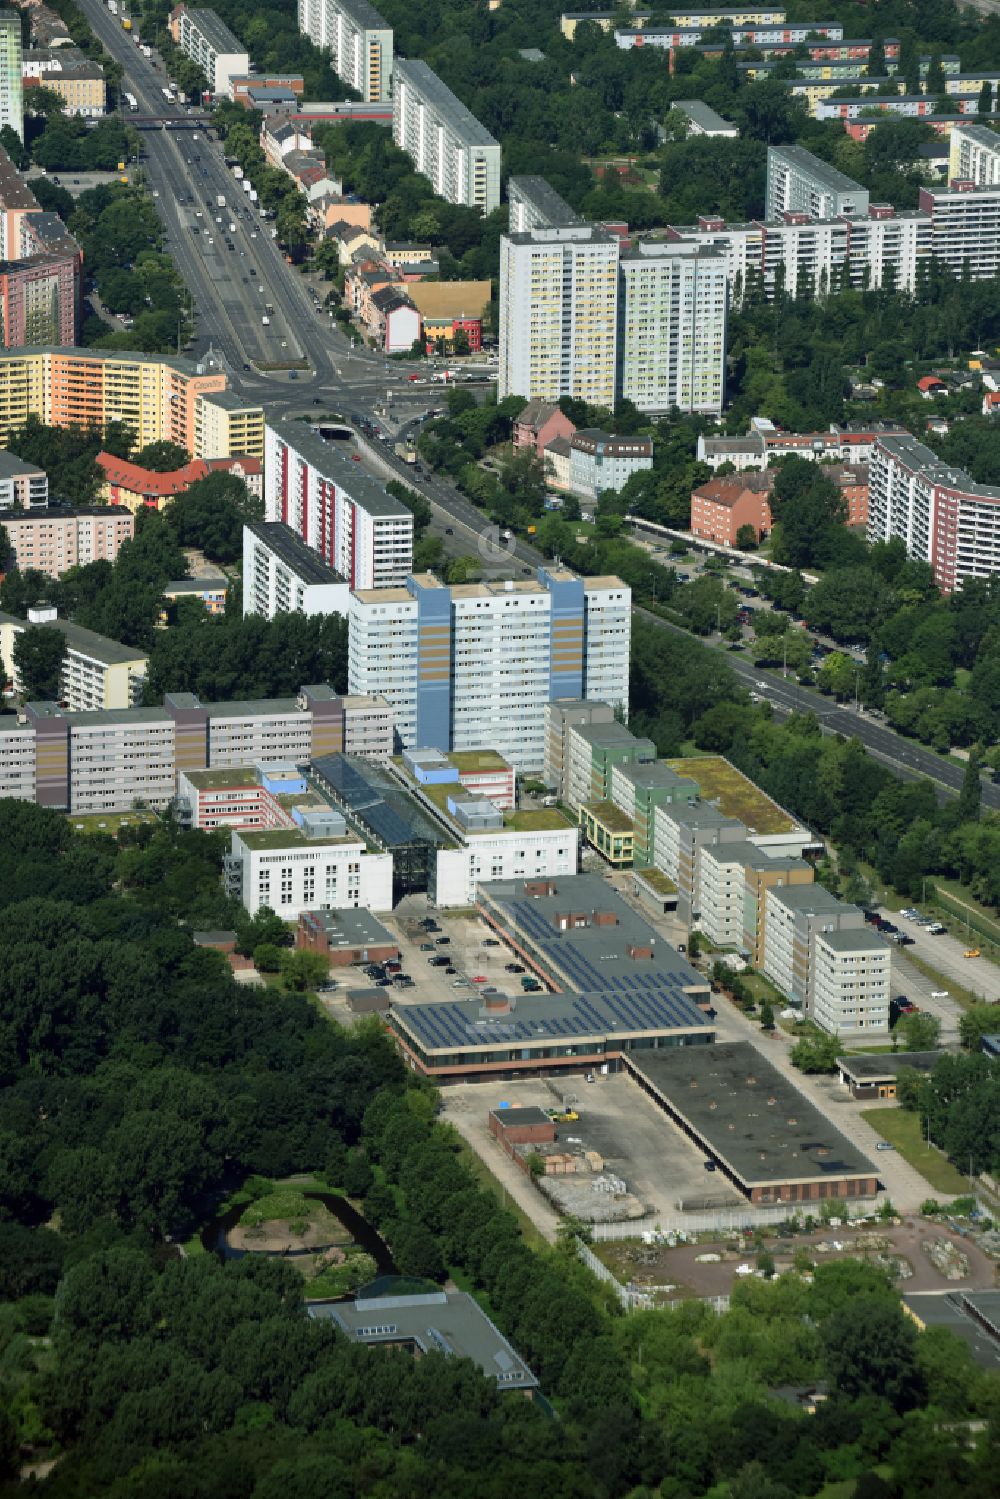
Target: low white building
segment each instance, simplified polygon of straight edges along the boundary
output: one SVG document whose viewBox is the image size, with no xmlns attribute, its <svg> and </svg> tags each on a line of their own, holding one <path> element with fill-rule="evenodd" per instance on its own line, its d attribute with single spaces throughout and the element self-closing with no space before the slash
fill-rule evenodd
<svg viewBox="0 0 1000 1499">
<path fill-rule="evenodd" d="M 578 869 L 578 830 L 567 823 L 563 827 L 525 831 L 505 828 L 465 833 L 465 846 L 460 848 L 439 850 L 437 855 L 435 901 L 438 906 L 467 906 L 474 903 L 478 882 L 508 879 L 527 879 L 576 874 Z"/>
<path fill-rule="evenodd" d="M 569 488 L 575 495 L 596 501 L 604 491 L 619 492 L 634 473 L 653 468 L 653 444 L 650 439 L 632 436 L 614 436 L 597 429 L 583 429 L 575 432 L 569 441 Z"/>
<path fill-rule="evenodd" d="M 303 910 L 361 908 L 376 911 L 390 911 L 393 903 L 393 871 L 392 854 L 369 852 L 363 840 L 348 831 L 341 836 L 311 838 L 307 831 L 297 828 L 234 831 L 231 835 L 230 879 L 245 908 L 252 913 L 267 906 L 285 921 L 295 921 Z"/>
<path fill-rule="evenodd" d="M 283 612 L 296 612 L 309 615 L 334 613 L 347 618 L 351 591 L 346 580 L 328 564 L 287 525 L 280 521 L 254 521 L 245 524 L 243 531 L 243 615 L 258 614 L 269 620 Z"/>
</svg>

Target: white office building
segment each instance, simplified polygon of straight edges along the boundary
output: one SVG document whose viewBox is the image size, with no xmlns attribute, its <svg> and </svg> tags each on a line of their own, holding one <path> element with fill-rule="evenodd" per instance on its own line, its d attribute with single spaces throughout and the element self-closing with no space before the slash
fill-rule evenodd
<svg viewBox="0 0 1000 1499">
<path fill-rule="evenodd" d="M 436 194 L 449 202 L 478 208 L 485 216 L 500 205 L 501 146 L 424 62 L 399 58 L 395 61 L 393 79 L 393 135 L 396 145 L 409 154 L 417 170 L 429 178 Z"/>
<path fill-rule="evenodd" d="M 310 837 L 308 832 L 297 828 L 233 831 L 231 835 L 231 860 L 239 875 L 239 895 L 247 911 L 253 913 L 267 906 L 285 921 L 296 921 L 303 910 L 361 908 L 376 911 L 392 910 L 393 855 L 369 852 L 364 841 L 349 832 L 339 837 Z"/>
<path fill-rule="evenodd" d="M 499 330 L 500 352 L 498 398 L 514 395 L 557 403 L 563 395 L 612 409 L 615 404 L 619 242 L 616 236 L 587 223 L 534 229 L 504 236 L 501 241 Z"/>
<path fill-rule="evenodd" d="M 401 585 L 412 571 L 413 539 L 413 513 L 337 449 L 337 444 L 326 442 L 304 422 L 276 419 L 265 427 L 265 519 L 284 523 L 353 589 L 391 588 Z"/>
<path fill-rule="evenodd" d="M 390 99 L 393 61 L 393 30 L 367 0 L 299 0 L 298 10 L 299 30 L 321 50 L 329 52 L 333 70 L 367 102 L 380 102 Z"/>
<path fill-rule="evenodd" d="M 727 274 L 725 258 L 710 248 L 686 241 L 641 241 L 621 254 L 618 334 L 619 396 L 632 401 L 642 411 L 659 415 L 675 408 L 689 412 L 720 413 L 724 402 L 727 318 Z"/>
<path fill-rule="evenodd" d="M 347 618 L 351 590 L 346 580 L 318 556 L 291 528 L 281 521 L 255 522 L 244 524 L 242 578 L 244 615 L 258 614 L 269 620 L 283 612 L 295 612 L 309 615 L 334 613 Z"/>
<path fill-rule="evenodd" d="M 540 772 L 545 762 L 545 708 L 550 699 L 588 697 L 620 705 L 627 714 L 631 592 L 618 578 L 581 579 L 562 568 L 540 569 L 538 580 L 507 580 L 446 587 L 429 573 L 410 578 L 405 589 L 355 591 L 349 611 L 349 689 L 359 694 L 380 693 L 392 706 L 401 745 L 453 750 L 493 748 L 520 771 Z"/>
</svg>

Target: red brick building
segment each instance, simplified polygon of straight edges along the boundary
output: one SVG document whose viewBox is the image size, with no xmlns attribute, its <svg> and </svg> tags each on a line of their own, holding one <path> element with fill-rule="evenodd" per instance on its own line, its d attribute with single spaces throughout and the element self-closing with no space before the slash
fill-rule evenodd
<svg viewBox="0 0 1000 1499">
<path fill-rule="evenodd" d="M 398 945 L 390 932 L 367 910 L 350 908 L 337 910 L 307 910 L 300 913 L 295 946 L 322 954 L 332 966 L 346 967 L 352 964 L 397 961 L 399 956 Z"/>
<path fill-rule="evenodd" d="M 691 498 L 690 530 L 694 536 L 733 547 L 741 526 L 752 526 L 758 541 L 770 532 L 772 525 L 769 498 L 774 476 L 772 471 L 764 471 L 711 480 L 694 491 Z"/>
</svg>

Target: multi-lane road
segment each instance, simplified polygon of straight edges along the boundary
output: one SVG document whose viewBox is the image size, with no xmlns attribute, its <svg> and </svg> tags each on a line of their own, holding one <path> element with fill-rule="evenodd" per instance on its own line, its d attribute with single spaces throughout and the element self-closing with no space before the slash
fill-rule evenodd
<svg viewBox="0 0 1000 1499">
<path fill-rule="evenodd" d="M 321 308 L 306 279 L 287 263 L 267 224 L 248 203 L 246 195 L 227 169 L 218 143 L 192 124 L 191 128 L 143 131 L 147 176 L 165 227 L 168 246 L 194 299 L 198 331 L 195 352 L 201 359 L 212 355 L 226 368 L 232 388 L 249 399 L 260 400 L 271 416 L 321 409 L 352 419 L 390 403 L 402 421 L 440 400 L 443 390 L 412 385 L 407 376 L 427 366 L 401 364 L 360 346 L 353 349 Z M 815 712 L 825 732 L 859 739 L 868 751 L 902 778 L 928 777 L 950 794 L 962 788 L 963 768 L 928 751 L 860 712 L 838 706 L 773 671 L 756 666 L 733 653 L 726 660 L 745 685 L 782 712 Z M 382 471 L 405 480 L 424 493 L 455 550 L 478 553 L 488 572 L 529 572 L 547 559 L 524 541 L 504 545 L 483 515 L 448 483 L 438 477 L 418 477 L 386 448 L 377 454 Z M 141 114 L 162 115 L 164 75 L 147 60 L 99 0 L 79 0 L 92 27 L 125 72 L 125 86 L 136 95 Z M 1000 810 L 1000 787 L 983 784 L 983 804 Z M 305 361 L 293 382 L 286 366 L 295 361 Z M 647 611 L 638 610 L 650 620 L 687 634 Z"/>
</svg>

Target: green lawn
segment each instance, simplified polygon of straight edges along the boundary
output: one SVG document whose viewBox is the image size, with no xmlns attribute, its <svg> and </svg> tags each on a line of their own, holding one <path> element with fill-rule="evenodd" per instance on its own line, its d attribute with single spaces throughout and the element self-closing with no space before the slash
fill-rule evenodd
<svg viewBox="0 0 1000 1499">
<path fill-rule="evenodd" d="M 921 1119 L 917 1114 L 891 1107 L 881 1107 L 862 1111 L 862 1117 L 910 1163 L 936 1191 L 949 1195 L 966 1194 L 970 1189 L 970 1183 L 937 1148 L 926 1143 Z"/>
</svg>

